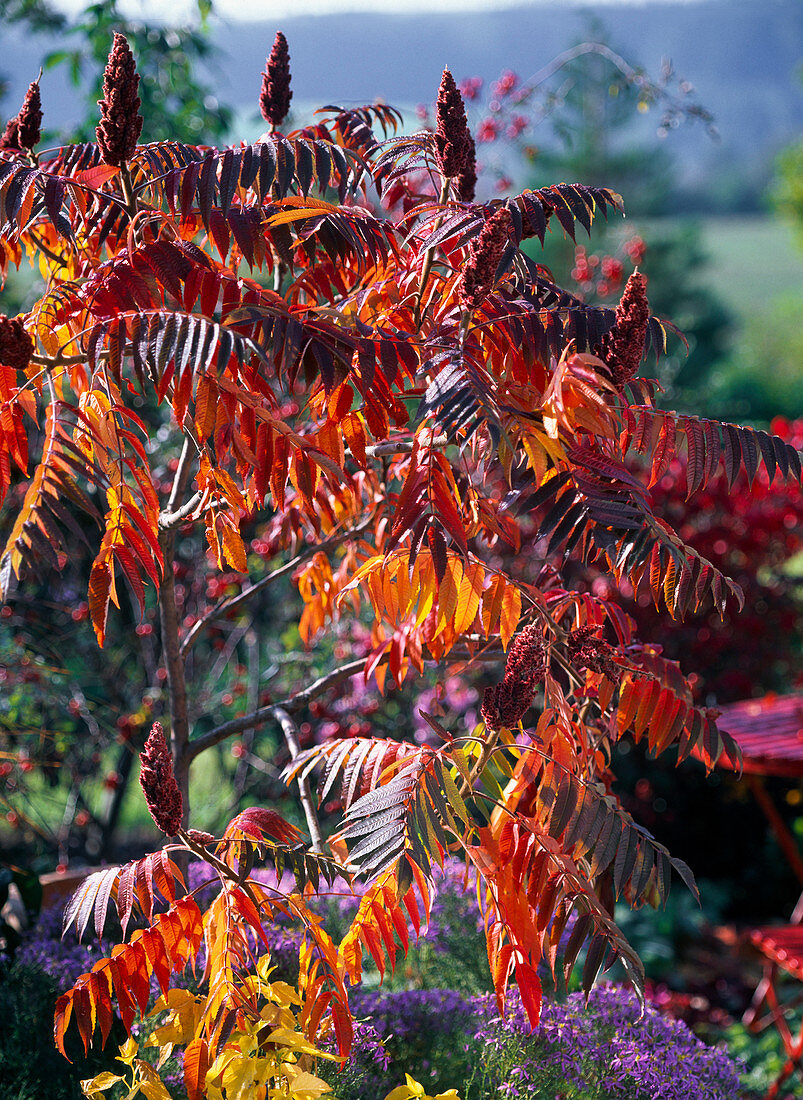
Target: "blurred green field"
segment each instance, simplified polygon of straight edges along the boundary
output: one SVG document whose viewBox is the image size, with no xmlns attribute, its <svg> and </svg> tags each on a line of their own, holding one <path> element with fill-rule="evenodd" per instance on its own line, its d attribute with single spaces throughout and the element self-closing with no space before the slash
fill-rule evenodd
<svg viewBox="0 0 803 1100">
<path fill-rule="evenodd" d="M 643 235 L 648 245 L 651 237 L 661 237 L 670 233 L 680 225 L 691 223 L 698 229 L 700 244 L 708 259 L 700 277 L 744 324 L 759 311 L 765 312 L 779 299 L 789 296 L 803 298 L 803 250 L 797 242 L 791 224 L 770 215 L 729 215 L 686 218 L 626 219 L 617 234 L 626 237 L 637 231 Z"/>
<path fill-rule="evenodd" d="M 803 325 L 803 250 L 791 224 L 770 215 L 732 215 L 694 219 L 662 219 L 625 221 L 625 233 L 640 232 L 649 247 L 651 239 L 657 240 L 691 224 L 703 263 L 693 271 L 693 283 L 713 295 L 733 315 L 728 334 L 719 356 L 702 379 L 691 403 L 699 412 L 743 423 L 768 423 L 776 414 L 795 419 L 803 414 Z M 682 327 L 682 317 L 673 317 Z"/>
<path fill-rule="evenodd" d="M 791 226 L 776 218 L 761 215 L 713 217 L 702 219 L 699 224 L 703 249 L 710 258 L 704 275 L 729 307 L 741 318 L 747 319 L 758 310 L 765 310 L 778 299 L 793 296 L 803 300 L 803 251 L 797 243 Z"/>
</svg>

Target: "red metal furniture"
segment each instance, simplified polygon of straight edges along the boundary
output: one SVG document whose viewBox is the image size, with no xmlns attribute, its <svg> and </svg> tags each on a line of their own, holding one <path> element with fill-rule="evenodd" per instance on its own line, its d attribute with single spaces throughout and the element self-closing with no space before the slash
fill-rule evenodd
<svg viewBox="0 0 803 1100">
<path fill-rule="evenodd" d="M 798 846 L 765 788 L 763 776 L 803 778 L 803 693 L 785 696 L 769 696 L 724 707 L 716 723 L 735 739 L 743 753 L 743 771 L 754 795 L 765 814 L 792 869 L 803 887 L 803 861 Z M 803 1000 L 803 992 L 782 1001 L 779 995 L 779 980 L 784 973 L 803 983 L 803 892 L 787 925 L 758 928 L 747 933 L 747 939 L 764 959 L 764 973 L 742 1022 L 751 1030 L 757 1032 L 774 1025 L 782 1039 L 787 1058 L 778 1077 L 766 1094 L 766 1100 L 774 1100 L 782 1095 L 785 1083 L 797 1073 L 803 1083 L 803 1019 L 797 1036 L 790 1027 L 788 1016 Z M 801 1096 L 803 1091 L 784 1095 Z"/>
</svg>

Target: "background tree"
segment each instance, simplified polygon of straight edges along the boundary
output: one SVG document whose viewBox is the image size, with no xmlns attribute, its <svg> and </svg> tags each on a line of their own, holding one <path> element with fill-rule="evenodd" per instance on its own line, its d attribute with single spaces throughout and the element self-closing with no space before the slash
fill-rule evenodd
<svg viewBox="0 0 803 1100">
<path fill-rule="evenodd" d="M 656 79 L 616 50 L 600 21 L 590 20 L 585 39 L 559 56 L 528 80 L 511 71 L 503 72 L 482 98 L 482 81 L 472 77 L 460 85 L 475 107 L 482 183 L 486 193 L 493 173 L 502 191 L 511 185 L 511 175 L 535 187 L 549 179 L 599 181 L 626 197 L 630 234 L 615 219 L 595 226 L 593 252 L 563 236 L 548 235 L 543 246 L 528 246 L 534 260 L 545 265 L 559 284 L 578 283 L 576 292 L 588 303 L 609 304 L 619 298 L 626 266 L 635 262 L 648 277 L 651 304 L 659 316 L 673 316 L 686 341 L 672 341 L 658 368 L 667 406 L 717 414 L 717 404 L 711 397 L 712 383 L 729 350 L 735 319 L 703 275 L 708 257 L 701 244 L 700 224 L 683 217 L 685 203 L 671 152 L 671 136 L 682 123 L 702 125 L 710 137 L 716 135 L 713 117 L 695 97 L 692 84 L 678 75 L 668 60 Z M 650 142 L 633 129 L 638 113 L 659 116 Z"/>
<path fill-rule="evenodd" d="M 800 239 L 803 223 L 803 186 L 800 179 L 803 174 L 803 142 L 798 142 L 790 145 L 778 155 L 776 166 L 776 174 L 772 190 L 772 198 L 776 209 L 794 225 Z"/>
<path fill-rule="evenodd" d="M 673 208 L 674 176 L 671 157 L 665 145 L 633 138 L 632 130 L 637 114 L 649 111 L 658 98 L 643 69 L 629 66 L 623 70 L 619 61 L 621 53 L 610 40 L 610 35 L 598 19 L 590 19 L 583 35 L 583 42 L 600 44 L 596 52 L 579 53 L 560 68 L 559 108 L 550 106 L 547 116 L 549 132 L 540 143 L 533 164 L 533 183 L 557 178 L 584 179 L 593 184 L 605 180 L 605 185 L 628 197 L 628 214 L 637 217 L 660 215 Z M 657 129 L 661 137 L 666 137 L 675 120 L 664 119 Z M 691 91 L 690 84 L 680 81 L 680 93 Z M 664 79 L 671 77 L 671 66 L 667 66 Z"/>
</svg>

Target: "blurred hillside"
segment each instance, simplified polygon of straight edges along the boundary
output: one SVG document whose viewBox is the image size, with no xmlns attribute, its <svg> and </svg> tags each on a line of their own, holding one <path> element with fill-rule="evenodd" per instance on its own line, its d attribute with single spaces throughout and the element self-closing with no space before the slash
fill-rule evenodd
<svg viewBox="0 0 803 1100">
<path fill-rule="evenodd" d="M 464 14 L 300 16 L 283 20 L 280 28 L 271 23 L 214 23 L 212 38 L 220 53 L 212 67 L 211 83 L 220 101 L 231 104 L 246 121 L 253 117 L 254 136 L 260 131 L 255 108 L 262 68 L 276 29 L 283 29 L 290 43 L 296 111 L 327 102 L 364 103 L 379 96 L 408 109 L 433 98 L 444 64 L 459 78 L 478 76 L 489 82 L 509 67 L 526 80 L 562 50 L 587 36 L 590 16 L 598 16 L 612 45 L 656 75 L 664 58 L 670 57 L 677 73 L 694 84 L 693 97 L 714 113 L 721 140 L 712 143 L 700 125 L 680 126 L 663 142 L 675 162 L 685 205 L 697 211 L 755 209 L 770 177 L 773 157 L 803 129 L 803 90 L 799 70 L 803 49 L 803 22 L 799 0 L 701 0 L 697 2 L 602 5 L 574 8 L 546 2 L 501 12 Z M 16 106 L 46 51 L 71 45 L 18 27 L 1 28 L 0 71 L 9 84 L 0 115 Z M 83 116 L 83 105 L 61 70 L 46 72 L 43 87 L 47 124 L 65 131 Z M 655 135 L 659 111 L 636 117 L 629 138 L 644 140 Z M 548 142 L 547 134 L 540 128 L 536 140 Z"/>
</svg>

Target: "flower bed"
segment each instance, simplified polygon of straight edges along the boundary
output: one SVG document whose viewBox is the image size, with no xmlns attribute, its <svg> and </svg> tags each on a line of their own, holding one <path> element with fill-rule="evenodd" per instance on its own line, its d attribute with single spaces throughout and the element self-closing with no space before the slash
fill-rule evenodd
<svg viewBox="0 0 803 1100">
<path fill-rule="evenodd" d="M 511 996 L 509 1015 L 499 1019 L 489 998 L 482 999 L 489 1014 L 487 1023 L 475 1032 L 474 1039 L 485 1043 L 485 1057 L 478 1096 L 496 1096 L 510 1100 L 523 1100 L 540 1095 L 625 1100 L 732 1100 L 740 1094 L 738 1068 L 722 1048 L 705 1046 L 682 1021 L 670 1019 L 648 1003 L 642 1014 L 637 999 L 629 987 L 603 983 L 592 991 L 587 1006 L 581 993 L 571 994 L 565 1003 L 545 1002 L 539 1029 L 531 1034 L 522 1006 L 515 993 Z"/>
<path fill-rule="evenodd" d="M 696 1100 L 729 1100 L 740 1095 L 739 1069 L 722 1048 L 705 1046 L 683 1022 L 661 1013 L 658 1006 L 648 1003 L 642 1016 L 633 992 L 623 986 L 601 985 L 593 991 L 586 1007 L 581 993 L 570 994 L 564 1003 L 545 1000 L 540 1027 L 532 1034 L 516 990 L 509 996 L 506 1017 L 500 1018 L 494 996 L 478 992 L 483 959 L 481 923 L 475 895 L 457 868 L 448 866 L 439 880 L 429 934 L 407 961 L 411 967 L 391 980 L 395 988 L 355 988 L 351 1001 L 357 1021 L 354 1051 L 344 1070 L 319 1068 L 338 1100 L 380 1100 L 409 1072 L 431 1092 L 455 1087 L 463 1100 L 519 1100 L 540 1097 L 586 1100 Z M 65 989 L 94 964 L 107 945 L 60 940 L 61 910 L 44 910 L 35 929 L 27 935 L 15 958 L 15 969 L 48 976 L 54 990 Z M 294 982 L 300 934 L 281 918 L 268 930 L 280 976 Z M 405 979 L 433 984 L 439 976 L 456 976 L 455 951 L 475 962 L 465 970 L 460 988 L 397 988 Z M 358 899 L 336 895 L 324 904 L 347 920 Z M 165 1082 L 175 1100 L 183 1095 L 180 1072 L 171 1072 Z M 62 1091 L 54 1090 L 51 1098 L 74 1096 L 74 1081 Z M 50 1021 L 43 1018 L 37 1030 L 49 1043 Z M 198 868 L 189 868 L 192 887 L 202 886 Z"/>
</svg>

